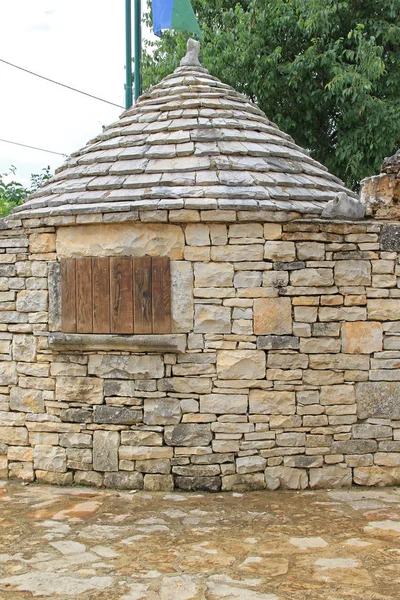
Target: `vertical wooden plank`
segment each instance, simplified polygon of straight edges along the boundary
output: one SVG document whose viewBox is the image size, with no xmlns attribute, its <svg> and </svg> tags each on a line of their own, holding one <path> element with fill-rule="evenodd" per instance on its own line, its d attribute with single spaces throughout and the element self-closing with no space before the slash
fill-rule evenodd
<svg viewBox="0 0 400 600">
<path fill-rule="evenodd" d="M 132 334 L 134 330 L 133 323 L 133 287 L 132 264 L 132 259 L 127 257 L 110 257 L 110 287 L 111 309 L 111 333 L 128 333 Z"/>
<path fill-rule="evenodd" d="M 92 272 L 93 294 L 93 333 L 110 333 L 110 278 L 109 257 L 92 257 Z"/>
<path fill-rule="evenodd" d="M 134 291 L 133 295 L 134 299 L 134 334 L 152 334 L 152 308 L 151 285 L 151 257 L 147 256 L 133 258 L 133 283 Z"/>
<path fill-rule="evenodd" d="M 67 333 L 76 333 L 77 322 L 76 315 L 76 276 L 75 259 L 61 259 L 60 271 L 61 275 L 61 331 Z"/>
<path fill-rule="evenodd" d="M 92 269 L 91 258 L 80 258 L 76 260 L 76 299 L 77 321 L 77 333 L 91 333 L 93 330 L 93 312 L 92 289 Z"/>
<path fill-rule="evenodd" d="M 152 305 L 153 327 L 153 333 L 157 334 L 170 333 L 171 327 L 171 290 L 170 267 L 170 259 L 167 257 L 152 257 Z"/>
</svg>

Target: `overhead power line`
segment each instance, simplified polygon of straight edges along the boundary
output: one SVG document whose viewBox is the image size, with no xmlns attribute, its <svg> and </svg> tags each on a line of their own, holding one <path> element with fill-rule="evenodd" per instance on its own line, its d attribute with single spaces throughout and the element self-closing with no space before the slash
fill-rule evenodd
<svg viewBox="0 0 400 600">
<path fill-rule="evenodd" d="M 65 157 L 69 156 L 66 154 L 61 153 L 41 148 L 28 145 L 0 138 L 0 142 L 2 142 L 15 145 L 20 146 L 27 148 L 49 153 Z"/>
<path fill-rule="evenodd" d="M 21 67 L 5 60 L 0 58 L 0 62 L 1 62 L 15 68 L 34 76 L 35 76 L 44 80 L 76 92 L 86 96 L 119 108 L 124 108 L 124 106 L 120 105 L 93 95 L 56 81 Z"/>
</svg>

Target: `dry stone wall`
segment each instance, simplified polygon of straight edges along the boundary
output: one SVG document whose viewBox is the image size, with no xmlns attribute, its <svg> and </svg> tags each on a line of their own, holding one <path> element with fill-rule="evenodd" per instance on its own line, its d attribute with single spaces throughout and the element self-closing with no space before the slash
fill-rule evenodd
<svg viewBox="0 0 400 600">
<path fill-rule="evenodd" d="M 370 221 L 346 223 L 311 220 L 292 213 L 270 213 L 238 211 L 159 210 L 117 214 L 69 216 L 9 222 L 0 235 L 0 476 L 32 481 L 155 490 L 216 490 L 336 487 L 350 485 L 388 485 L 400 483 L 400 225 Z M 111 342 L 101 350 L 53 349 L 49 344 L 49 333 L 59 330 L 59 305 L 53 276 L 60 256 L 68 254 L 75 232 L 82 243 L 81 255 L 93 240 L 89 228 L 102 226 L 108 253 L 113 254 L 112 239 L 119 245 L 115 252 L 122 253 L 116 223 L 123 223 L 129 245 L 138 226 L 149 252 L 158 252 L 147 228 L 173 230 L 174 241 L 164 252 L 172 252 L 176 276 L 171 290 L 175 299 L 175 327 L 184 337 L 185 351 L 148 352 L 142 340 L 142 352 L 116 351 Z M 130 236 L 129 223 L 136 220 Z M 105 224 L 112 223 L 108 237 Z"/>
</svg>

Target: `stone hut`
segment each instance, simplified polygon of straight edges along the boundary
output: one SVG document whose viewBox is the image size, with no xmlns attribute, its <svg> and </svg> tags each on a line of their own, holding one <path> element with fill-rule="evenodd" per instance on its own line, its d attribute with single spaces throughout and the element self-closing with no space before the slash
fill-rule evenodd
<svg viewBox="0 0 400 600">
<path fill-rule="evenodd" d="M 70 159 L 44 187 L 2 222 L 0 236 L 0 477 L 59 484 L 75 484 L 149 490 L 242 490 L 399 484 L 400 480 L 400 229 L 398 209 L 381 187 L 365 181 L 364 203 L 265 116 L 255 105 L 203 69 L 192 51 L 177 70 L 139 99 L 138 103 Z M 393 164 L 387 178 L 393 183 L 399 171 Z"/>
</svg>

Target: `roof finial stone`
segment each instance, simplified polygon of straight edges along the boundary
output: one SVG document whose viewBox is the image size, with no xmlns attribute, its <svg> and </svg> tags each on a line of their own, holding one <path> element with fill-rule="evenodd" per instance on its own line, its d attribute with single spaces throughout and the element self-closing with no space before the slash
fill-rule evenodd
<svg viewBox="0 0 400 600">
<path fill-rule="evenodd" d="M 200 42 L 189 37 L 187 44 L 187 53 L 182 59 L 180 63 L 180 67 L 195 66 L 202 66 L 199 60 L 200 46 Z"/>
</svg>

